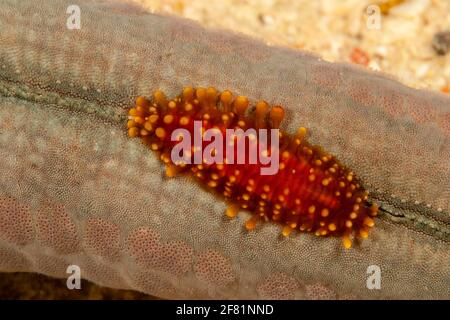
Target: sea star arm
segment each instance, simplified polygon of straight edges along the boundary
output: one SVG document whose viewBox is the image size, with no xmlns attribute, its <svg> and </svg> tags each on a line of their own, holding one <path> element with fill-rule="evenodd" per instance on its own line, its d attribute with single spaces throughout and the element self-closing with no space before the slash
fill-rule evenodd
<svg viewBox="0 0 450 320">
<path fill-rule="evenodd" d="M 443 95 L 408 88 L 385 76 L 348 65 L 327 63 L 314 56 L 285 48 L 271 47 L 246 37 L 217 30 L 206 30 L 194 23 L 176 18 L 151 15 L 133 6 L 78 0 L 81 14 L 81 30 L 66 28 L 70 1 L 47 1 L 35 2 L 6 0 L 0 6 L 0 192 L 0 270 L 38 272 L 65 278 L 67 265 L 80 265 L 84 277 L 102 285 L 135 289 L 163 297 L 222 298 L 310 298 L 332 297 L 448 298 L 450 286 L 449 226 L 450 166 L 450 100 Z M 380 203 L 382 213 L 371 236 L 350 250 L 343 249 L 339 240 L 298 234 L 282 240 L 278 226 L 265 224 L 249 234 L 243 230 L 244 212 L 231 222 L 222 215 L 227 205 L 184 177 L 165 179 L 159 161 L 140 142 L 127 138 L 125 128 L 126 112 L 138 95 L 149 95 L 157 88 L 175 96 L 185 85 L 212 86 L 285 106 L 287 111 L 285 129 L 292 132 L 299 126 L 308 126 L 312 143 L 321 145 L 354 170 L 370 193 L 371 200 Z M 368 267 L 373 265 L 380 267 L 382 278 L 381 290 L 368 290 Z"/>
</svg>

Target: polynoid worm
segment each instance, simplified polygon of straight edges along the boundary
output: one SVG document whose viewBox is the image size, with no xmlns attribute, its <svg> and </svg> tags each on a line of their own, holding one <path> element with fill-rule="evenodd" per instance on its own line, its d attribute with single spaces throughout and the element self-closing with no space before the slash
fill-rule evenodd
<svg viewBox="0 0 450 320">
<path fill-rule="evenodd" d="M 182 172 L 191 174 L 201 185 L 226 198 L 229 203 L 226 215 L 232 219 L 241 208 L 254 213 L 245 225 L 247 230 L 254 230 L 258 221 L 274 221 L 283 225 L 282 235 L 287 236 L 295 229 L 313 233 L 318 236 L 341 236 L 345 248 L 352 247 L 352 237 L 367 238 L 378 210 L 377 205 L 367 205 L 368 192 L 364 190 L 353 172 L 320 147 L 309 144 L 306 138 L 307 130 L 302 126 L 294 136 L 278 129 L 284 117 L 284 109 L 280 106 L 270 107 L 266 101 L 260 101 L 251 109 L 248 97 L 240 96 L 234 97 L 230 91 L 219 92 L 214 88 L 199 88 L 185 87 L 180 96 L 170 100 L 159 90 L 155 92 L 151 101 L 142 96 L 137 98 L 135 107 L 130 109 L 127 126 L 129 137 L 140 137 L 146 145 L 159 154 L 166 167 L 166 174 L 170 177 Z M 277 165 L 274 171 L 272 162 L 267 166 L 271 159 Z"/>
</svg>

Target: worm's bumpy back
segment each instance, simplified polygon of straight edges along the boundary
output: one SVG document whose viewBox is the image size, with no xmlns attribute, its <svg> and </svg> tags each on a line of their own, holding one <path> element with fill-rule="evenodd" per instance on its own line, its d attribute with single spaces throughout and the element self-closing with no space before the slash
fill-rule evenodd
<svg viewBox="0 0 450 320">
<path fill-rule="evenodd" d="M 319 146 L 312 146 L 306 139 L 306 128 L 301 127 L 294 136 L 277 130 L 278 140 L 265 138 L 266 143 L 261 141 L 261 129 L 278 129 L 284 116 L 284 109 L 280 106 L 270 107 L 266 101 L 260 101 L 248 113 L 249 101 L 245 96 L 234 97 L 230 91 L 219 92 L 213 88 L 184 88 L 181 95 L 169 101 L 161 91 L 155 91 L 152 102 L 141 96 L 136 99 L 136 106 L 129 110 L 128 133 L 130 137 L 140 137 L 151 149 L 160 153 L 160 158 L 167 165 L 166 174 L 171 177 L 180 172 L 190 173 L 197 181 L 207 188 L 226 198 L 229 203 L 226 215 L 232 219 L 242 207 L 254 214 L 245 224 L 247 230 L 255 229 L 257 221 L 274 221 L 283 225 L 282 235 L 287 236 L 295 229 L 314 233 L 318 236 L 341 236 L 345 247 L 350 248 L 352 244 L 351 238 L 355 236 L 367 238 L 378 210 L 375 204 L 370 207 L 366 205 L 367 193 L 353 173 Z M 273 174 L 261 174 L 264 165 L 255 161 L 249 161 L 257 149 L 258 157 L 277 156 L 278 170 Z M 188 145 L 183 154 L 183 161 L 173 160 L 172 153 L 178 144 Z M 238 152 L 239 138 L 247 138 L 248 146 L 241 162 L 236 161 L 239 157 Z M 200 137 L 210 129 L 214 134 L 202 140 L 200 145 L 195 145 L 193 137 L 198 128 Z M 213 157 L 226 154 L 231 149 L 231 158 L 227 155 L 223 161 L 212 161 L 206 158 L 205 153 Z M 227 140 L 229 129 L 234 130 L 231 140 Z M 195 161 L 196 153 L 200 152 L 200 161 Z M 196 130 L 195 121 L 200 124 Z M 252 142 L 255 149 L 249 149 Z M 214 142 L 208 144 L 205 140 Z M 265 143 L 265 148 L 259 148 Z"/>
</svg>

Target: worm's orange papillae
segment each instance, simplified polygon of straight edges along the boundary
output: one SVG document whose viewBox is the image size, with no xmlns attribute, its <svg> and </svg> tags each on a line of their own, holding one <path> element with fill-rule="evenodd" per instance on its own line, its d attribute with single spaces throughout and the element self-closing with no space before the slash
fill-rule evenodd
<svg viewBox="0 0 450 320">
<path fill-rule="evenodd" d="M 283 225 L 282 234 L 287 237 L 293 230 L 311 232 L 318 236 L 341 236 L 345 248 L 351 248 L 353 237 L 367 238 L 378 210 L 375 204 L 368 207 L 366 202 L 368 194 L 361 186 L 353 172 L 344 166 L 320 147 L 309 144 L 306 138 L 307 130 L 302 126 L 293 136 L 280 130 L 278 151 L 279 169 L 274 175 L 261 175 L 261 168 L 268 165 L 243 163 L 211 163 L 204 160 L 197 164 L 193 161 L 174 163 L 171 156 L 173 148 L 185 138 L 182 135 L 172 142 L 172 131 L 182 128 L 192 136 L 194 135 L 194 121 L 201 121 L 202 132 L 212 128 L 220 131 L 225 138 L 225 129 L 256 129 L 256 135 L 249 138 L 259 140 L 258 129 L 278 129 L 284 117 L 284 109 L 280 106 L 270 107 L 266 101 L 258 101 L 254 107 L 249 108 L 249 100 L 243 96 L 234 97 L 230 91 L 219 92 L 213 88 L 196 88 L 186 87 L 180 96 L 170 101 L 160 90 L 155 92 L 151 101 L 141 96 L 137 98 L 135 106 L 129 110 L 128 133 L 129 137 L 140 137 L 147 146 L 159 153 L 161 160 L 165 163 L 167 176 L 171 177 L 182 172 L 190 174 L 205 187 L 226 198 L 229 205 L 225 215 L 231 218 L 235 217 L 240 209 L 246 209 L 254 214 L 245 224 L 247 230 L 253 230 L 259 221 L 273 221 Z M 183 155 L 186 159 L 193 160 L 195 152 L 200 151 L 191 144 L 191 151 Z M 208 144 L 203 142 L 203 151 Z M 212 156 L 218 150 L 212 149 Z M 221 143 L 225 148 L 225 140 Z M 250 157 L 246 153 L 245 160 Z"/>
</svg>

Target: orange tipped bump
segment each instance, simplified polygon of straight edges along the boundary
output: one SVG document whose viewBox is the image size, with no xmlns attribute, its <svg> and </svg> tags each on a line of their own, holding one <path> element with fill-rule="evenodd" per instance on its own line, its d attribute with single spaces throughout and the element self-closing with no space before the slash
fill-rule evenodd
<svg viewBox="0 0 450 320">
<path fill-rule="evenodd" d="M 285 111 L 284 113 L 284 109 L 280 106 L 274 106 L 270 112 L 270 118 L 272 122 L 272 126 L 275 128 L 279 128 L 280 125 L 284 117 Z"/>
<path fill-rule="evenodd" d="M 166 97 L 162 91 L 158 90 L 156 91 L 155 91 L 153 96 L 156 103 L 161 106 L 165 107 L 167 105 L 167 101 Z"/>
<path fill-rule="evenodd" d="M 166 176 L 170 178 L 175 176 L 176 175 L 178 171 L 177 166 L 173 165 L 167 165 L 166 168 Z"/>
<path fill-rule="evenodd" d="M 159 116 L 157 115 L 151 115 L 148 117 L 148 121 L 152 124 L 154 124 L 158 122 L 159 118 Z"/>
<path fill-rule="evenodd" d="M 223 108 L 223 112 L 230 112 L 231 110 L 231 104 L 233 97 L 232 93 L 228 90 L 224 91 L 220 94 L 220 100 Z"/>
<path fill-rule="evenodd" d="M 197 88 L 196 91 L 196 98 L 199 100 L 197 101 L 204 102 L 206 99 L 206 89 L 204 88 Z"/>
<path fill-rule="evenodd" d="M 149 108 L 147 107 L 151 104 L 150 103 L 147 99 L 147 98 L 143 96 L 140 96 L 136 98 L 136 106 L 144 107 L 145 108 Z"/>
<path fill-rule="evenodd" d="M 141 125 L 145 122 L 144 118 L 140 117 L 141 116 L 137 116 L 135 117 L 134 118 L 134 122 L 137 124 Z"/>
<path fill-rule="evenodd" d="M 291 226 L 287 225 L 288 226 L 284 226 L 282 230 L 282 234 L 284 237 L 288 237 L 291 233 L 293 230 L 293 228 Z"/>
<path fill-rule="evenodd" d="M 193 121 L 201 121 L 201 132 L 205 133 L 207 129 L 215 128 L 222 132 L 228 129 L 255 129 L 258 134 L 246 137 L 251 141 L 257 142 L 260 137 L 258 129 L 279 129 L 285 115 L 284 109 L 280 106 L 271 107 L 267 101 L 260 101 L 251 109 L 255 111 L 247 113 L 250 104 L 248 97 L 240 96 L 233 98 L 233 93 L 227 90 L 220 92 L 213 88 L 199 88 L 185 87 L 179 96 L 168 100 L 162 91 L 154 91 L 152 102 L 143 96 L 136 97 L 135 106 L 129 109 L 126 125 L 128 136 L 141 138 L 144 144 L 160 155 L 160 159 L 166 166 L 166 175 L 171 178 L 180 172 L 192 175 L 197 182 L 219 196 L 225 197 L 230 204 L 225 213 L 230 218 L 235 217 L 242 208 L 254 214 L 245 224 L 246 229 L 253 230 L 259 221 L 282 224 L 282 235 L 287 236 L 294 232 L 310 232 L 320 237 L 329 236 L 341 237 L 345 248 L 352 247 L 352 237 L 356 236 L 363 239 L 368 237 L 370 228 L 374 227 L 378 208 L 376 204 L 367 207 L 368 194 L 355 174 L 319 146 L 311 145 L 308 141 L 306 127 L 300 127 L 293 135 L 280 131 L 278 148 L 279 162 L 279 171 L 273 175 L 261 175 L 261 163 L 254 164 L 230 162 L 225 158 L 223 163 L 204 163 L 189 163 L 193 158 L 194 152 L 202 151 L 202 147 L 192 147 L 182 151 L 185 162 L 178 160 L 175 164 L 171 158 L 171 151 L 177 142 L 169 139 L 176 128 L 184 128 L 194 137 Z M 257 154 L 266 157 L 273 151 L 267 149 Z M 177 140 L 187 142 L 184 132 Z M 217 155 L 214 149 L 210 155 Z M 245 154 L 246 162 L 250 154 Z M 237 159 L 236 150 L 233 158 Z"/>
<path fill-rule="evenodd" d="M 163 121 L 165 124 L 169 124 L 172 123 L 174 119 L 173 115 L 172 115 L 168 114 L 170 115 L 165 115 L 163 119 Z"/>
<path fill-rule="evenodd" d="M 130 128 L 135 127 L 138 125 L 132 120 L 128 120 L 127 125 L 128 130 Z"/>
<path fill-rule="evenodd" d="M 183 95 L 183 100 L 186 102 L 191 102 L 194 98 L 195 91 L 194 90 L 192 87 L 185 87 L 183 90 L 182 97 Z"/>
<path fill-rule="evenodd" d="M 370 208 L 370 212 L 371 216 L 375 217 L 376 215 L 377 217 L 378 211 L 378 206 L 376 204 L 372 204 L 372 206 Z"/>
<path fill-rule="evenodd" d="M 169 101 L 167 106 L 168 106 L 169 109 L 175 109 L 177 105 L 175 101 Z"/>
<path fill-rule="evenodd" d="M 265 101 L 259 101 L 256 105 L 256 111 L 255 109 L 256 117 L 262 119 L 266 116 L 266 115 L 269 109 L 269 106 L 267 102 Z"/>
<path fill-rule="evenodd" d="M 256 228 L 256 224 L 259 218 L 258 215 L 255 215 L 250 218 L 250 219 L 246 221 L 245 226 L 245 228 L 249 231 L 254 230 Z"/>
<path fill-rule="evenodd" d="M 189 122 L 189 117 L 183 116 L 185 117 L 181 117 L 179 122 L 181 126 L 182 125 L 184 126 L 187 125 Z"/>
<path fill-rule="evenodd" d="M 352 246 L 352 242 L 348 236 L 344 236 L 342 239 L 344 247 L 347 249 L 350 249 Z"/>
<path fill-rule="evenodd" d="M 364 225 L 368 226 L 369 227 L 373 227 L 374 225 L 374 221 L 373 219 L 369 217 L 365 217 L 363 221 Z"/>
<path fill-rule="evenodd" d="M 132 127 L 128 129 L 128 135 L 133 138 L 134 137 L 140 136 L 139 135 L 139 128 L 135 127 Z"/>
<path fill-rule="evenodd" d="M 153 130 L 153 124 L 152 126 L 151 122 L 147 121 L 144 123 L 144 127 L 147 131 L 152 132 Z"/>
<path fill-rule="evenodd" d="M 137 109 L 135 108 L 131 108 L 128 113 L 130 116 L 138 116 Z"/>
<path fill-rule="evenodd" d="M 300 127 L 297 131 L 297 138 L 301 141 L 305 138 L 307 133 L 307 129 L 304 127 Z"/>
<path fill-rule="evenodd" d="M 239 96 L 235 98 L 234 105 L 235 111 L 239 116 L 243 116 L 244 115 L 249 104 L 247 97 L 243 96 Z"/>
<path fill-rule="evenodd" d="M 163 139 L 166 137 L 166 132 L 164 128 L 160 127 L 158 127 L 155 131 L 155 133 L 158 138 Z"/>
<path fill-rule="evenodd" d="M 364 228 L 362 229 L 360 229 L 359 232 L 360 237 L 364 239 L 368 238 L 369 234 L 368 230 Z"/>
<path fill-rule="evenodd" d="M 216 105 L 217 95 L 217 90 L 215 88 L 211 87 L 209 87 L 206 92 L 206 97 L 209 103 Z"/>
<path fill-rule="evenodd" d="M 232 204 L 231 206 L 230 204 L 226 210 L 226 213 L 225 213 L 227 217 L 232 218 L 236 217 L 239 211 L 239 206 L 236 204 Z"/>
<path fill-rule="evenodd" d="M 260 128 L 266 128 L 267 126 L 266 121 L 266 117 L 268 113 L 269 108 L 270 108 L 268 103 L 264 101 L 260 101 L 256 104 L 255 113 L 255 128 L 259 129 Z"/>
<path fill-rule="evenodd" d="M 139 96 L 136 100 L 135 104 L 137 105 L 135 106 L 139 106 L 147 108 L 149 105 L 149 101 L 143 96 Z"/>
</svg>

